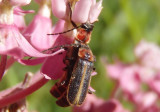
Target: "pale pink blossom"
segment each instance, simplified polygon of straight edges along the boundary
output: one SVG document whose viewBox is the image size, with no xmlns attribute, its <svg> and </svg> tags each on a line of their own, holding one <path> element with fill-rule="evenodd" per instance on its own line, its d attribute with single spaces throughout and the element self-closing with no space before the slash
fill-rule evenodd
<svg viewBox="0 0 160 112">
<path fill-rule="evenodd" d="M 120 76 L 121 78 L 121 73 L 125 67 L 126 66 L 121 63 L 116 63 L 118 64 L 111 64 L 107 65 L 106 70 L 107 68 L 108 75 L 113 79 L 118 80 L 119 78 Z"/>
<path fill-rule="evenodd" d="M 134 99 L 134 102 L 137 104 L 138 108 L 142 108 L 141 109 L 150 107 L 154 105 L 155 105 L 156 102 L 158 97 L 157 94 L 156 94 L 153 92 L 148 92 L 144 93 L 140 92 L 138 93 L 137 93 L 133 95 Z"/>
<path fill-rule="evenodd" d="M 107 65 L 107 68 L 108 74 L 111 78 L 115 79 L 119 82 L 120 86 L 123 90 L 124 91 L 128 93 L 128 92 L 130 93 L 134 93 L 138 91 L 139 91 L 140 87 L 139 84 L 140 86 L 140 79 L 139 75 L 138 66 L 136 65 L 130 65 L 126 66 L 118 62 L 117 64 L 111 65 Z"/>
<path fill-rule="evenodd" d="M 139 84 L 140 86 L 140 80 L 139 75 L 136 70 L 137 68 L 136 64 L 135 66 L 133 65 L 134 66 L 129 66 L 129 67 L 124 69 L 122 73 L 121 72 L 122 76 L 120 78 L 120 85 L 125 92 L 133 93 L 133 94 L 138 91 L 139 91 L 140 87 Z"/>
<path fill-rule="evenodd" d="M 100 0 L 100 1 L 96 3 L 96 0 L 80 0 L 80 2 L 79 0 L 75 6 L 75 8 L 73 12 L 72 19 L 74 22 L 79 23 L 84 23 L 88 21 L 90 23 L 92 23 L 98 20 L 98 17 L 102 9 L 102 0 Z"/>
<path fill-rule="evenodd" d="M 66 2 L 68 0 L 52 0 L 52 11 L 55 17 L 56 16 L 57 18 L 64 19 L 65 19 L 67 7 Z"/>
<path fill-rule="evenodd" d="M 124 64 L 121 62 L 116 62 L 113 64 L 107 64 L 106 68 L 109 76 L 114 79 L 118 82 L 117 88 L 121 88 L 123 93 L 123 95 L 127 97 L 129 101 L 133 102 L 136 106 L 136 112 L 158 112 L 159 110 L 158 105 L 157 107 L 158 102 L 157 101 L 160 95 L 160 91 L 159 86 L 160 83 L 159 66 L 156 61 L 158 61 L 158 58 L 160 53 L 159 49 L 160 49 L 157 45 L 152 43 L 148 43 L 144 41 L 141 41 L 135 49 L 135 55 L 138 60 L 137 62 L 130 64 Z M 147 88 L 148 89 L 144 90 L 144 84 L 146 89 Z"/>
<path fill-rule="evenodd" d="M 160 63 L 160 57 L 159 59 L 160 55 L 160 47 L 153 43 L 150 43 L 144 40 L 143 40 L 136 46 L 135 51 L 135 55 L 140 62 L 145 66 L 150 67 L 156 70 L 160 70 L 160 65 L 159 61 Z"/>
<path fill-rule="evenodd" d="M 102 0 L 98 0 L 100 1 L 96 3 L 96 0 L 92 0 L 92 5 L 90 10 L 88 20 L 89 18 L 90 23 L 92 23 L 96 21 L 98 21 L 98 17 L 103 7 L 102 6 Z"/>
</svg>

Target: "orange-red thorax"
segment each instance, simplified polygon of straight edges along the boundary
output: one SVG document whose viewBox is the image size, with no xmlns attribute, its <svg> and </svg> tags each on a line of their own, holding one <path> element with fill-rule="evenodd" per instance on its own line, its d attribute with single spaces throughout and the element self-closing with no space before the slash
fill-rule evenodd
<svg viewBox="0 0 160 112">
<path fill-rule="evenodd" d="M 90 49 L 86 49 L 82 47 L 82 48 L 79 49 L 78 56 L 83 59 L 87 60 L 91 62 L 94 62 L 94 57 L 91 50 Z"/>
<path fill-rule="evenodd" d="M 76 35 L 76 40 L 77 40 L 83 43 L 88 44 L 90 41 L 91 35 L 91 31 L 89 32 L 88 33 L 85 29 L 81 28 L 79 30 L 78 28 L 77 37 Z"/>
</svg>

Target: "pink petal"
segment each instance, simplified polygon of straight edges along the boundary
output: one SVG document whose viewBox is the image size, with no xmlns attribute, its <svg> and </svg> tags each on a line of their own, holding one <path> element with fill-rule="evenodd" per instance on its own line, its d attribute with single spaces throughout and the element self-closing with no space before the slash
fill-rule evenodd
<svg viewBox="0 0 160 112">
<path fill-rule="evenodd" d="M 98 17 L 102 9 L 102 0 L 101 0 L 95 4 L 92 2 L 92 4 L 89 14 L 89 19 L 90 23 L 92 23 L 98 20 Z"/>
<path fill-rule="evenodd" d="M 97 91 L 90 86 L 89 88 L 92 92 L 96 92 Z"/>
<path fill-rule="evenodd" d="M 160 94 L 160 80 L 153 80 L 149 82 L 149 84 L 150 88 L 154 90 L 159 96 Z"/>
<path fill-rule="evenodd" d="M 120 78 L 122 74 L 121 74 L 125 67 L 125 66 L 120 63 L 116 63 L 116 64 L 109 65 L 108 64 L 106 68 L 109 76 L 114 79 L 117 79 L 118 81 L 119 76 Z"/>
<path fill-rule="evenodd" d="M 0 25 L 0 36 L 2 36 L 0 43 L 0 52 L 1 54 L 5 54 L 13 56 L 16 58 L 22 58 L 24 56 L 24 52 L 30 56 L 33 57 L 43 57 L 55 55 L 56 53 L 56 52 L 52 54 L 45 54 L 41 53 L 32 47 L 25 38 L 21 35 L 16 26 L 12 25 Z M 62 50 L 61 50 L 57 52 L 58 53 L 64 51 Z"/>
<path fill-rule="evenodd" d="M 65 56 L 65 54 L 62 55 L 61 53 L 60 55 L 52 56 L 53 57 L 48 57 L 45 61 L 41 69 L 42 74 L 45 75 L 46 75 L 52 79 L 55 80 L 61 77 L 62 76 L 64 71 L 63 72 L 63 68 L 66 66 L 63 64 L 63 60 Z"/>
<path fill-rule="evenodd" d="M 66 7 L 67 9 L 65 0 L 52 0 L 52 9 L 54 16 L 55 16 L 60 19 L 64 19 L 66 15 Z"/>
<path fill-rule="evenodd" d="M 137 99 L 137 104 L 138 106 L 139 104 L 140 108 L 147 108 L 153 106 L 151 105 L 155 105 L 155 103 L 157 100 L 158 96 L 153 92 L 146 92 L 148 93 L 141 94 Z M 137 96 L 135 93 L 135 98 Z"/>
<path fill-rule="evenodd" d="M 97 72 L 92 72 L 91 76 L 93 76 L 97 75 Z"/>
<path fill-rule="evenodd" d="M 137 66 L 133 66 L 126 68 L 122 73 L 122 77 L 120 79 L 120 85 L 122 89 L 126 92 L 133 93 L 133 94 L 138 91 L 139 91 L 140 87 L 140 83 L 139 79 L 140 79 L 138 74 L 137 73 L 136 68 L 135 67 Z"/>
<path fill-rule="evenodd" d="M 143 110 L 142 112 L 160 112 L 160 110 L 159 106 L 155 105 L 153 106 Z"/>
<path fill-rule="evenodd" d="M 160 58 L 159 59 L 160 55 L 160 47 L 154 43 L 150 43 L 143 40 L 136 46 L 135 50 L 135 54 L 136 56 L 142 64 L 148 67 L 150 67 L 156 70 L 159 70 L 160 68 L 160 62 L 159 64 Z"/>
<path fill-rule="evenodd" d="M 37 58 L 35 59 L 29 59 L 27 60 L 19 59 L 18 62 L 24 65 L 32 65 L 30 66 L 41 64 L 44 62 L 45 58 Z"/>
<path fill-rule="evenodd" d="M 142 67 L 144 66 L 140 67 L 139 68 L 139 73 L 141 81 L 147 83 L 151 80 L 155 78 L 154 77 L 158 74 L 156 74 L 154 69 L 153 71 L 153 69 L 149 67 L 144 67 L 146 66 Z"/>
<path fill-rule="evenodd" d="M 73 112 L 129 112 L 128 110 L 124 109 L 120 103 L 116 99 L 112 99 L 108 101 L 103 101 L 105 100 L 95 97 L 97 96 L 91 95 L 88 94 L 85 101 L 82 105 L 83 106 L 78 107 L 74 107 L 73 110 Z"/>
<path fill-rule="evenodd" d="M 75 22 L 79 23 L 83 23 L 87 22 L 89 15 L 90 10 L 92 3 L 92 1 L 90 0 L 81 0 L 77 2 L 75 6 L 75 8 L 72 15 L 72 20 Z"/>
<path fill-rule="evenodd" d="M 19 37 L 19 33 L 20 34 L 16 26 L 12 25 L 0 25 L 0 36 L 2 36 L 0 39 L 1 39 L 0 42 L 0 54 L 4 54 L 11 55 L 17 58 L 21 58 L 25 55 L 24 54 L 21 49 L 20 49 L 18 44 L 16 40 L 15 39 L 16 35 L 17 36 Z"/>
<path fill-rule="evenodd" d="M 54 43 L 55 39 L 53 37 L 49 37 L 47 34 L 51 33 L 51 26 L 52 24 L 50 18 L 45 17 L 40 15 L 36 15 L 33 20 L 27 28 L 24 33 L 24 35 L 28 35 L 29 37 L 27 38 L 32 45 L 37 49 L 41 51 L 44 50 L 45 50 L 51 47 Z"/>
<path fill-rule="evenodd" d="M 18 28 L 21 32 L 25 29 L 26 25 L 25 23 L 24 16 L 22 15 L 18 15 L 14 14 L 14 23 Z"/>
<path fill-rule="evenodd" d="M 20 9 L 22 8 L 17 7 L 15 8 L 14 9 L 14 14 L 19 15 L 23 15 L 29 13 L 34 13 L 36 11 L 32 10 L 27 10 L 27 11 Z"/>
<path fill-rule="evenodd" d="M 64 30 L 65 21 L 64 20 L 60 20 L 53 26 L 52 30 L 52 34 L 63 32 Z M 60 34 L 56 35 L 49 35 L 48 39 L 49 38 L 53 38 L 54 40 L 58 40 L 57 39 L 59 35 Z"/>
<path fill-rule="evenodd" d="M 130 112 L 128 110 L 124 109 L 120 103 L 120 102 L 115 99 L 112 99 L 104 103 L 95 110 L 93 111 L 96 112 Z"/>
<path fill-rule="evenodd" d="M 28 4 L 32 1 L 30 0 L 10 0 L 10 4 L 13 6 L 23 6 Z"/>
<path fill-rule="evenodd" d="M 63 50 L 58 50 L 60 51 L 55 52 L 52 54 L 45 54 L 41 53 L 32 47 L 24 37 L 23 37 L 20 33 L 18 37 L 17 35 L 15 39 L 17 40 L 17 41 L 22 50 L 27 54 L 32 57 L 43 57 L 52 56 L 57 54 L 61 52 L 63 52 Z"/>
<path fill-rule="evenodd" d="M 62 54 L 50 57 L 47 58 L 42 67 L 41 72 L 46 75 L 52 79 L 55 79 L 53 80 L 60 78 L 63 74 L 63 70 L 62 70 L 65 66 L 63 63 L 63 59 L 64 59 L 66 54 L 64 53 Z M 72 41 L 74 41 L 69 38 L 65 37 L 61 35 L 60 34 L 55 43 L 55 46 L 58 46 L 67 44 L 71 44 Z"/>
</svg>

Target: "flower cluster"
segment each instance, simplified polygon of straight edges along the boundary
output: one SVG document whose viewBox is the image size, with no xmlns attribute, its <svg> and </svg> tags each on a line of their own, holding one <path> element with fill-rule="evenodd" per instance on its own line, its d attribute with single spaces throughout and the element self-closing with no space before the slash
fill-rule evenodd
<svg viewBox="0 0 160 112">
<path fill-rule="evenodd" d="M 160 63 L 159 65 L 160 50 L 159 46 L 153 43 L 149 43 L 143 40 L 136 46 L 135 51 L 136 52 L 134 52 L 137 59 L 138 60 L 134 63 L 132 64 L 124 64 L 121 62 L 117 61 L 117 62 L 113 64 L 109 64 L 106 66 L 109 77 L 110 77 L 115 80 L 116 80 L 117 84 L 117 89 L 120 88 L 123 93 L 128 99 L 131 102 L 135 105 L 135 111 L 138 112 L 159 112 L 160 110 L 160 109 L 158 106 L 158 100 L 160 97 L 160 90 L 159 86 L 160 82 Z"/>
<path fill-rule="evenodd" d="M 27 26 L 25 23 L 24 15 L 30 13 L 36 13 L 32 10 L 25 11 L 21 9 L 22 6 L 30 4 L 31 0 L 0 0 L 0 53 L 1 57 L 0 66 L 0 81 L 6 73 L 7 69 L 9 69 L 14 62 L 18 62 L 24 65 L 33 66 L 33 65 L 42 64 L 41 68 L 33 77 L 29 78 L 31 73 L 26 73 L 27 75 L 23 82 L 9 89 L 0 92 L 0 111 L 26 111 L 25 97 L 38 89 L 51 79 L 53 80 L 57 79 L 61 77 L 63 73 L 63 69 L 65 65 L 63 63 L 63 59 L 65 56 L 65 51 L 62 49 L 46 50 L 48 49 L 67 44 L 71 44 L 73 40 L 75 35 L 75 31 L 71 31 L 67 33 L 55 35 L 46 35 L 48 34 L 52 34 L 65 31 L 73 28 L 71 20 L 75 22 L 76 25 L 88 22 L 93 24 L 97 19 L 101 11 L 102 7 L 102 0 L 98 2 L 95 0 L 78 0 L 80 1 L 74 0 L 35 0 L 39 5 L 38 13 L 34 17 L 32 21 Z M 51 10 L 54 16 L 58 18 L 57 24 L 52 24 L 51 17 Z M 72 16 L 68 6 L 68 2 L 72 3 Z M 12 106 L 16 106 L 18 110 L 13 110 Z M 36 57 L 29 59 L 24 59 L 24 57 Z"/>
</svg>

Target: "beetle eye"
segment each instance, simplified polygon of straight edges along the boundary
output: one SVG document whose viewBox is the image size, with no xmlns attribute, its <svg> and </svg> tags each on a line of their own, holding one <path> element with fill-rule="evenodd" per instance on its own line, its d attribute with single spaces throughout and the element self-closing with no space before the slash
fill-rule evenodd
<svg viewBox="0 0 160 112">
<path fill-rule="evenodd" d="M 86 23 L 82 24 L 81 28 L 85 29 L 86 31 L 88 28 L 88 27 Z"/>
<path fill-rule="evenodd" d="M 85 29 L 88 33 L 89 32 L 92 31 L 94 26 L 92 25 L 94 24 L 85 23 L 83 24 L 82 24 L 81 28 Z"/>
</svg>

